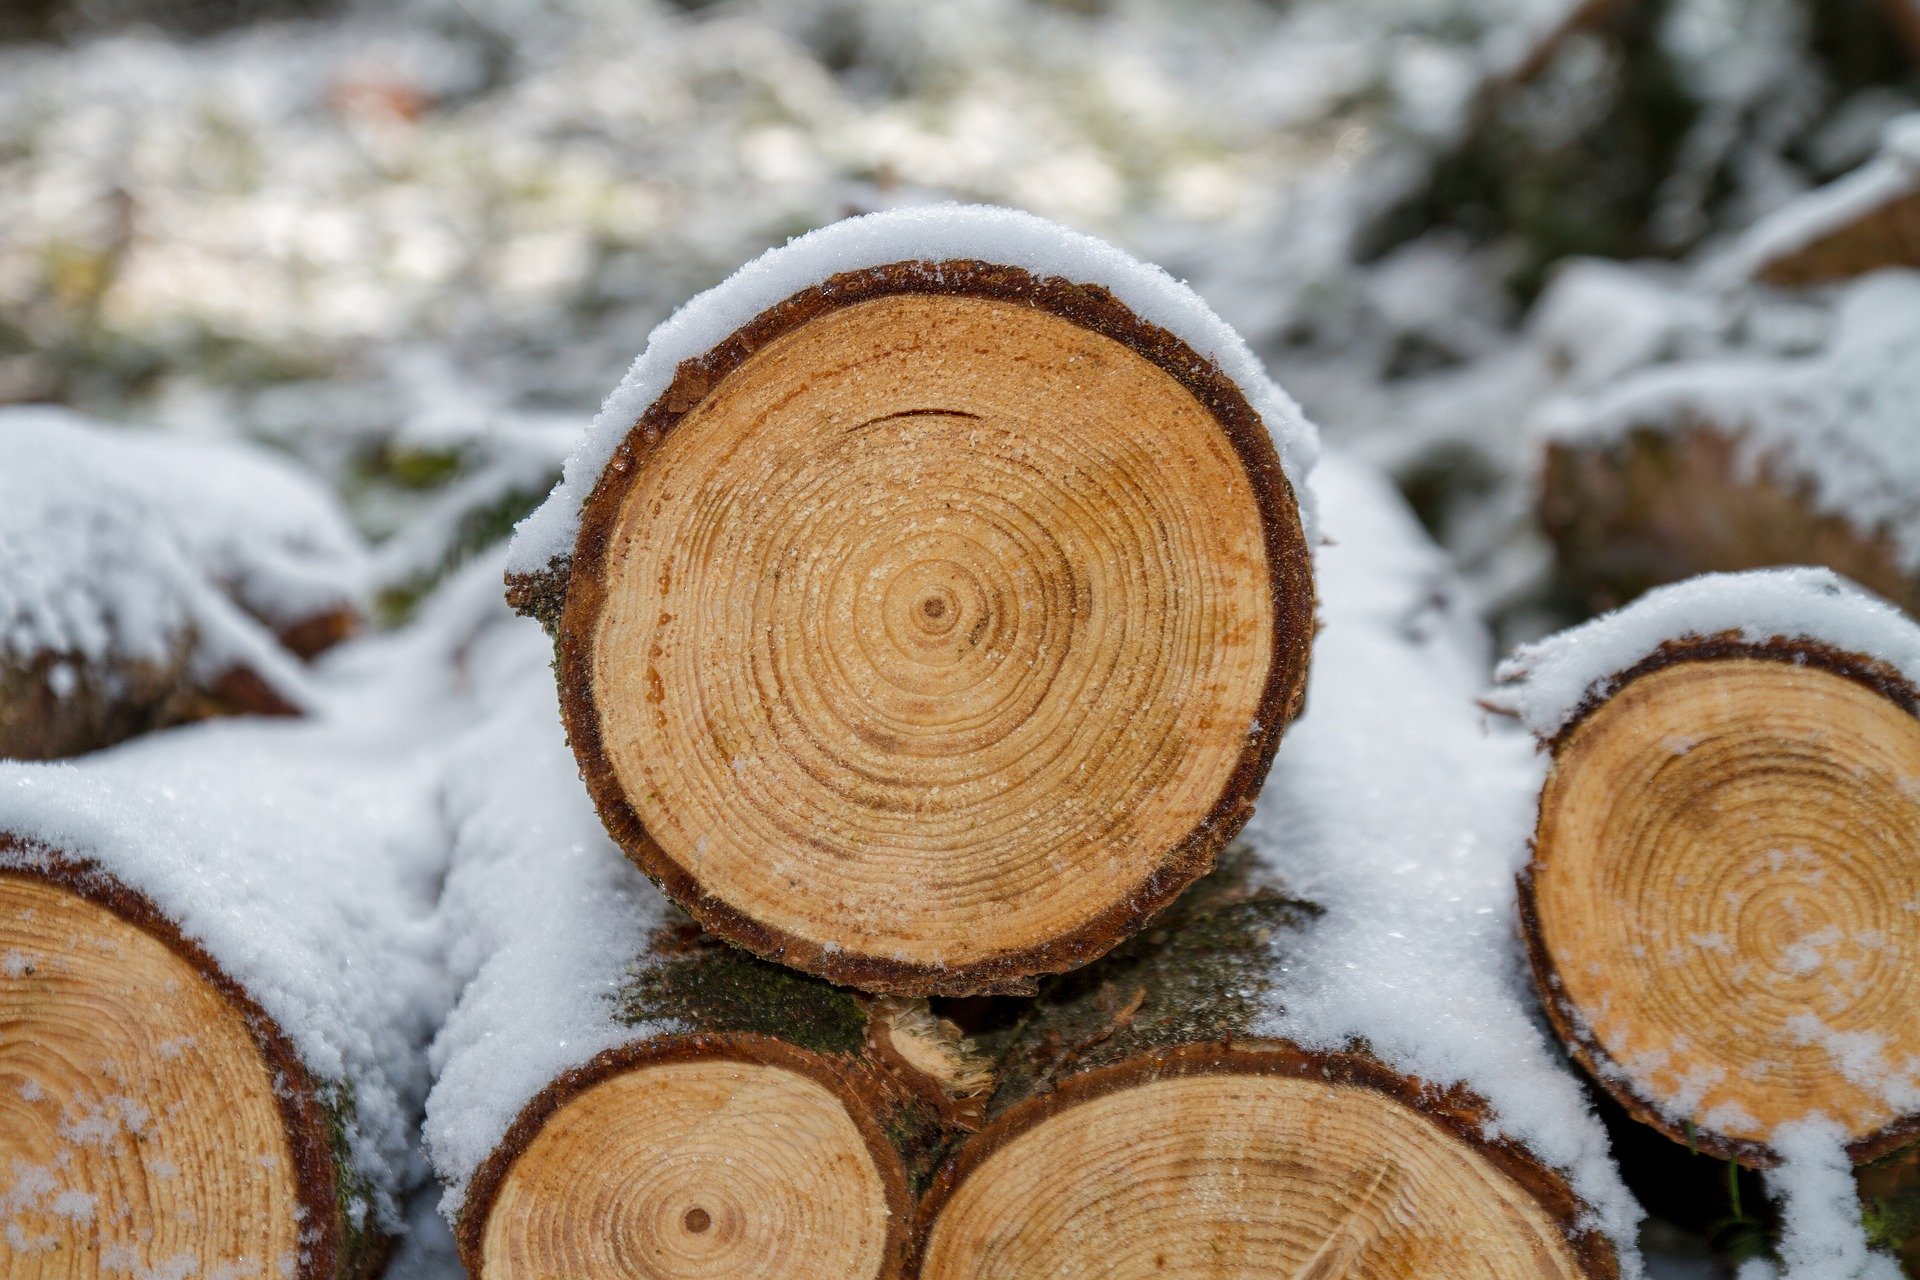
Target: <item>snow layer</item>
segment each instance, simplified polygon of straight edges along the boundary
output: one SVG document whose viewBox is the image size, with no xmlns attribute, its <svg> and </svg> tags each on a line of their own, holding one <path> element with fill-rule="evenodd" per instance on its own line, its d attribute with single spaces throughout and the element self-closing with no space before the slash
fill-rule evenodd
<svg viewBox="0 0 1920 1280">
<path fill-rule="evenodd" d="M 427 1104 L 426 1142 L 434 1167 L 447 1189 L 441 1208 L 450 1221 L 457 1217 L 472 1176 L 525 1104 L 554 1078 L 610 1047 L 655 1036 L 668 1028 L 616 1022 L 613 1003 L 666 909 L 664 900 L 607 837 L 582 783 L 560 723 L 545 639 L 536 625 L 524 620 L 517 661 L 503 661 L 488 678 L 501 693 L 496 714 L 457 749 L 447 794 L 455 847 L 442 905 L 460 998 L 430 1050 L 435 1083 Z"/>
<path fill-rule="evenodd" d="M 300 689 L 300 676 L 269 630 L 360 603 L 365 575 L 364 551 L 328 492 L 276 458 L 244 445 L 195 442 L 100 426 L 66 409 L 35 407 L 0 408 L 0 629 L 0 653 L 20 660 L 51 651 L 89 664 L 134 659 L 165 664 L 184 643 L 194 646 L 195 674 L 213 677 L 236 665 L 250 666 L 289 694 Z"/>
<path fill-rule="evenodd" d="M 73 764 L 0 763 L 0 829 L 33 843 L 3 856 L 8 865 L 33 865 L 56 853 L 89 861 L 154 902 L 275 1020 L 326 1096 L 352 1102 L 351 1161 L 374 1191 L 370 1210 L 389 1231 L 400 1226 L 395 1195 L 422 1172 L 413 1137 L 426 1076 L 422 1050 L 446 1002 L 431 906 L 444 844 L 432 787 L 406 755 L 300 722 L 231 721 L 153 736 Z"/>
<path fill-rule="evenodd" d="M 1884 126 L 1879 153 L 1871 161 L 1841 178 L 1796 199 L 1758 221 L 1744 233 L 1727 253 L 1705 265 L 1702 272 L 1709 281 L 1727 283 L 1750 279 L 1769 264 L 1804 249 L 1893 202 L 1920 194 L 1920 112 L 1898 116 Z"/>
<path fill-rule="evenodd" d="M 1311 546 L 1313 535 L 1311 504 L 1304 481 L 1317 453 L 1317 435 L 1296 404 L 1274 384 L 1241 338 L 1183 283 L 1099 240 L 1026 213 L 987 206 L 942 204 L 887 211 L 851 218 L 801 236 L 758 257 L 722 283 L 690 300 L 651 333 L 646 347 L 600 410 L 547 502 L 520 523 L 511 546 L 509 573 L 537 573 L 572 555 L 582 507 L 615 449 L 643 412 L 665 392 L 680 362 L 703 355 L 757 315 L 785 298 L 843 272 L 905 261 L 984 260 L 1025 269 L 1040 276 L 1105 287 L 1143 319 L 1174 333 L 1238 384 L 1266 425 L 1300 504 Z"/>
<path fill-rule="evenodd" d="M 1641 1274 L 1635 1235 L 1640 1211 L 1618 1178 L 1603 1130 L 1538 1017 L 1517 940 L 1515 875 L 1525 860 L 1541 769 L 1525 734 L 1489 723 L 1474 703 L 1483 682 L 1486 637 L 1459 607 L 1449 567 L 1383 477 L 1330 456 L 1315 475 L 1330 542 L 1317 553 L 1325 628 L 1315 644 L 1306 715 L 1288 732 L 1246 837 L 1289 889 L 1322 905 L 1326 912 L 1301 939 L 1282 942 L 1287 970 L 1263 1029 L 1327 1049 L 1362 1040 L 1386 1062 L 1438 1087 L 1466 1084 L 1491 1103 L 1497 1133 L 1517 1139 L 1565 1176 L 1589 1209 L 1590 1223 L 1614 1240 L 1628 1275 Z"/>
<path fill-rule="evenodd" d="M 1554 738 L 1586 704 L 1609 693 L 1616 678 L 1671 641 L 1733 633 L 1750 644 L 1782 639 L 1812 641 L 1877 660 L 1920 686 L 1920 628 L 1899 610 L 1825 568 L 1788 568 L 1703 576 L 1654 589 L 1627 606 L 1517 650 L 1495 673 L 1502 684 L 1493 699 L 1544 740 Z"/>
<path fill-rule="evenodd" d="M 1783 1162 L 1766 1173 L 1767 1185 L 1781 1207 L 1780 1269 L 1768 1263 L 1751 1263 L 1740 1270 L 1740 1280 L 1892 1280 L 1901 1280 L 1904 1271 L 1892 1257 L 1869 1249 L 1862 1227 L 1861 1210 L 1852 1164 L 1845 1150 L 1846 1135 L 1840 1125 L 1818 1115 L 1779 1126 L 1772 1135 L 1772 1146 Z"/>
<path fill-rule="evenodd" d="M 1557 401 L 1542 411 L 1537 426 L 1549 438 L 1581 442 L 1612 440 L 1634 430 L 1677 431 L 1706 423 L 1736 437 L 1742 465 L 1755 469 L 1763 462 L 1806 484 L 1818 510 L 1846 519 L 1863 531 L 1889 530 L 1903 568 L 1920 572 L 1920 415 L 1913 411 L 1920 398 L 1920 272 L 1889 270 L 1865 276 L 1839 293 L 1832 337 L 1823 351 L 1800 359 L 1731 358 L 1676 364 L 1641 371 L 1598 395 Z"/>
</svg>

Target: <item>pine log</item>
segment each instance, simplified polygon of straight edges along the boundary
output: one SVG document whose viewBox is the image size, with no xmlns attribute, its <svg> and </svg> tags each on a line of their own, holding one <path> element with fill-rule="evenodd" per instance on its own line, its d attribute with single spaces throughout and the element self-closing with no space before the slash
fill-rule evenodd
<svg viewBox="0 0 1920 1280">
<path fill-rule="evenodd" d="M 1274 943 L 1312 918 L 1315 910 L 1261 881 L 1252 858 L 1238 849 L 1149 930 L 1086 970 L 1053 980 L 1007 1040 L 986 1126 L 942 1165 L 922 1206 L 925 1280 L 998 1277 L 1290 1276 L 1611 1277 L 1620 1274 L 1611 1244 L 1583 1223 L 1581 1206 L 1562 1179 L 1515 1142 L 1494 1138 L 1485 1106 L 1463 1089 L 1436 1090 L 1399 1074 L 1362 1050 L 1312 1051 L 1257 1035 L 1256 1019 L 1282 967 Z"/>
<path fill-rule="evenodd" d="M 763 956 L 863 989 L 911 994 L 1031 990 L 1031 976 L 1084 964 L 1136 929 L 1201 874 L 1240 825 L 1301 695 L 1314 607 L 1308 554 L 1294 494 L 1248 387 L 1101 288 L 972 260 L 895 263 L 836 273 L 758 313 L 679 371 L 625 434 L 587 499 L 570 560 L 511 580 L 511 599 L 556 628 L 558 682 L 569 736 L 604 823 L 629 856 L 708 929 Z"/>
<path fill-rule="evenodd" d="M 1846 1127 L 1874 1243 L 1913 1258 L 1920 1241 L 1920 1186 L 1912 1155 L 1920 1127 L 1909 1069 L 1920 1048 L 1920 861 L 1920 792 L 1920 691 L 1889 663 L 1804 637 L 1760 641 L 1732 633 L 1674 639 L 1616 676 L 1553 736 L 1532 861 L 1521 882 L 1523 917 L 1534 976 L 1553 1024 L 1575 1057 L 1635 1118 L 1696 1151 L 1761 1169 L 1777 1163 L 1770 1136 L 1778 1126 L 1818 1111 Z"/>
<path fill-rule="evenodd" d="M 1879 153 L 1865 164 L 1831 183 L 1805 194 L 1757 221 L 1710 271 L 1787 287 L 1825 284 L 1854 278 L 1882 269 L 1920 267 L 1920 116 L 1899 116 L 1886 127 Z M 1920 9 L 1907 0 L 1888 0 L 1888 18 L 1905 15 L 1904 33 L 1920 39 Z"/>
<path fill-rule="evenodd" d="M 915 1195 L 952 1137 L 978 1122 L 987 1070 L 951 1025 L 933 1017 L 923 1002 L 866 996 L 764 961 L 712 939 L 683 918 L 657 933 L 607 1013 L 620 1026 L 672 1025 L 677 1031 L 612 1047 L 556 1078 L 528 1103 L 471 1181 L 455 1228 L 460 1254 L 471 1275 L 492 1280 L 609 1273 L 636 1264 L 655 1277 L 901 1277 L 907 1274 Z"/>
<path fill-rule="evenodd" d="M 0 869 L 0 1023 L 9 1030 L 0 1063 L 0 1165 L 12 1170 L 0 1247 L 0 1273 L 21 1280 L 164 1273 L 187 1257 L 212 1273 L 283 1273 L 301 1280 L 345 1280 L 376 1275 L 391 1244 L 372 1217 L 347 1155 L 352 1098 L 321 1088 L 273 1017 L 151 901 L 89 863 L 54 856 Z M 24 852 L 22 844 L 0 833 L 0 860 Z"/>
<path fill-rule="evenodd" d="M 1606 441 L 1549 441 L 1544 455 L 1537 508 L 1541 525 L 1553 543 L 1561 583 L 1592 613 L 1618 607 L 1654 587 L 1699 575 L 1798 564 L 1824 564 L 1912 612 L 1920 615 L 1920 575 L 1907 568 L 1887 528 L 1863 528 L 1847 517 L 1821 510 L 1813 501 L 1811 482 L 1778 457 L 1748 465 L 1739 433 L 1702 421 L 1683 427 L 1636 430 Z"/>
</svg>

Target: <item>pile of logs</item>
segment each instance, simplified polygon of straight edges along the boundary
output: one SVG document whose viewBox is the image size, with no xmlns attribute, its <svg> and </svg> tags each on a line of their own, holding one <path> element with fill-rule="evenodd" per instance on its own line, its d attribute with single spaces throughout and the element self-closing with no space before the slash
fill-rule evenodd
<svg viewBox="0 0 1920 1280">
<path fill-rule="evenodd" d="M 367 780 L 399 775 L 392 759 L 337 773 L 350 740 L 317 728 L 205 727 L 64 769 L 8 764 L 0 778 L 0 1144 L 0 1270 L 9 1276 L 267 1274 L 327 1280 L 375 1275 L 421 1169 L 406 1145 L 421 1117 L 464 1265 L 476 1280 L 582 1277 L 1621 1277 L 1638 1264 L 1610 1164 L 1578 1129 L 1465 1045 L 1379 1015 L 1317 1040 L 1287 1018 L 1296 966 L 1353 907 L 1303 872 L 1308 848 L 1426 886 L 1440 858 L 1508 836 L 1387 800 L 1393 787 L 1507 767 L 1501 725 L 1473 755 L 1481 712 L 1440 673 L 1484 670 L 1395 500 L 1330 484 L 1330 531 L 1380 555 L 1317 556 L 1304 481 L 1311 440 L 1238 342 L 1174 281 L 1034 219 L 946 210 L 854 222 L 776 252 L 663 327 L 513 562 L 510 597 L 550 631 L 558 715 L 537 634 L 485 660 L 460 642 L 498 706 L 409 800 Z M 1920 1220 L 1920 626 L 1820 570 L 1697 579 L 1516 654 L 1495 699 L 1542 741 L 1548 767 L 1511 787 L 1538 826 L 1490 853 L 1554 1032 L 1624 1111 L 1684 1148 L 1758 1169 L 1793 1161 L 1792 1126 L 1818 1117 L 1859 1171 L 1866 1238 L 1917 1266 Z M 1574 1095 L 1512 988 L 1520 940 L 1487 965 L 1543 1074 Z M 1478 976 L 1413 973 L 1405 998 L 1473 989 Z M 1280 737 L 1303 712 L 1316 645 L 1314 700 L 1291 758 Z M 1246 835 L 1263 783 L 1298 774 Z M 1432 683 L 1448 734 L 1409 712 Z M 1358 838 L 1350 809 L 1402 815 Z M 420 853 L 444 834 L 450 866 Z"/>
</svg>

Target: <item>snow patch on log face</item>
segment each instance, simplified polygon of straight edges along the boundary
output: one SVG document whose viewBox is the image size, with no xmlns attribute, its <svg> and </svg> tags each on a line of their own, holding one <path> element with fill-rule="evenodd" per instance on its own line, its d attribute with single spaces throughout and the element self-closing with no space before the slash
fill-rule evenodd
<svg viewBox="0 0 1920 1280">
<path fill-rule="evenodd" d="M 1886 530 L 1902 569 L 1920 572 L 1920 416 L 1913 411 L 1920 398 L 1920 272 L 1888 269 L 1862 278 L 1836 294 L 1832 334 L 1824 349 L 1810 356 L 1775 359 L 1747 356 L 1667 365 L 1631 375 L 1601 394 L 1557 401 L 1544 408 L 1535 424 L 1547 439 L 1577 444 L 1605 444 L 1635 432 L 1715 431 L 1737 442 L 1741 464 L 1757 473 L 1763 465 L 1788 484 L 1803 484 L 1816 510 L 1845 520 L 1865 534 Z"/>
<path fill-rule="evenodd" d="M 72 764 L 0 764 L 0 830 L 25 843 L 0 851 L 0 865 L 34 868 L 57 858 L 91 865 L 151 901 L 277 1024 L 345 1126 L 350 1161 L 374 1201 L 347 1206 L 391 1231 L 400 1225 L 395 1193 L 424 1172 L 414 1148 L 415 1125 L 426 1082 L 422 1048 L 447 1003 L 431 906 L 444 845 L 430 769 L 409 749 L 307 723 L 228 722 L 163 733 Z"/>
<path fill-rule="evenodd" d="M 614 451 L 641 415 L 666 392 L 681 362 L 703 355 L 762 312 L 793 295 L 844 272 L 908 261 L 982 260 L 1107 289 L 1141 318 L 1174 334 L 1221 369 L 1242 391 L 1271 434 L 1311 543 L 1316 533 L 1305 478 L 1319 452 L 1316 433 L 1296 404 L 1274 384 L 1241 338 L 1185 284 L 1099 240 L 1025 213 L 987 206 L 935 205 L 882 212 L 849 219 L 799 237 L 749 263 L 724 282 L 690 300 L 651 334 L 646 348 L 599 411 L 548 500 L 517 527 L 507 567 L 511 574 L 537 574 L 572 555 L 582 509 Z"/>
<path fill-rule="evenodd" d="M 1619 1179 L 1600 1123 L 1534 1013 L 1515 927 L 1515 876 L 1525 860 L 1541 768 L 1525 735 L 1487 722 L 1473 702 L 1484 681 L 1486 638 L 1457 602 L 1450 569 L 1383 478 L 1333 457 L 1315 473 L 1331 541 L 1317 553 L 1325 628 L 1317 644 L 1305 714 L 1286 739 L 1245 837 L 1289 890 L 1326 908 L 1303 938 L 1291 938 L 1263 1031 L 1323 1050 L 1363 1041 L 1383 1061 L 1438 1088 L 1465 1084 L 1491 1104 L 1498 1130 L 1565 1174 L 1596 1227 L 1614 1241 L 1626 1275 L 1641 1274 L 1635 1235 L 1641 1212 Z"/>
<path fill-rule="evenodd" d="M 665 901 L 606 835 L 582 783 L 560 724 L 547 643 L 535 625 L 525 623 L 517 659 L 491 674 L 500 710 L 461 746 L 452 765 L 447 796 L 455 846 L 442 906 L 460 999 L 430 1051 L 436 1082 L 427 1104 L 426 1142 L 436 1170 L 447 1189 L 441 1208 L 450 1221 L 457 1217 L 472 1177 L 525 1105 L 557 1076 L 618 1045 L 649 1039 L 669 1028 L 618 1021 L 618 998 L 664 915 Z"/>
<path fill-rule="evenodd" d="M 1672 642 L 1731 635 L 1746 643 L 1809 642 L 1876 661 L 1920 687 L 1920 628 L 1898 610 L 1826 569 L 1792 568 L 1703 576 L 1653 590 L 1625 607 L 1515 651 L 1496 671 L 1502 687 L 1492 696 L 1497 705 L 1513 713 L 1542 741 L 1557 737 L 1579 714 L 1610 692 L 1618 678 Z"/>
<path fill-rule="evenodd" d="M 20 661 L 51 652 L 88 664 L 130 659 L 166 664 L 180 645 L 193 645 L 195 675 L 214 677 L 236 666 L 251 668 L 293 700 L 304 702 L 299 671 L 269 633 L 337 611 L 358 611 L 364 596 L 366 553 L 330 494 L 275 457 L 242 445 L 195 442 L 100 426 L 66 409 L 36 406 L 0 409 L 0 609 L 0 652 Z"/>
<path fill-rule="evenodd" d="M 1862 1227 L 1859 1194 L 1842 1126 L 1816 1116 L 1777 1127 L 1770 1143 L 1783 1162 L 1765 1174 L 1769 1190 L 1780 1203 L 1782 1223 L 1778 1251 L 1782 1268 L 1760 1259 L 1741 1267 L 1738 1280 L 1902 1280 L 1902 1268 L 1893 1258 L 1869 1249 Z"/>
</svg>

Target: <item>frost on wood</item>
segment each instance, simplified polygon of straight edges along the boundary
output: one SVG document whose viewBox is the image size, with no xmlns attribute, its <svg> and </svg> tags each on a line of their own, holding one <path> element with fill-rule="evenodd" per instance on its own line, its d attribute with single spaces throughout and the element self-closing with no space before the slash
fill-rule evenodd
<svg viewBox="0 0 1920 1280">
<path fill-rule="evenodd" d="M 1605 1133 L 1532 1012 L 1514 928 L 1514 876 L 1522 864 L 1540 769 L 1524 736 L 1490 724 L 1474 703 L 1483 683 L 1485 636 L 1460 610 L 1447 564 L 1382 478 L 1330 459 L 1316 474 L 1331 542 L 1318 553 L 1325 627 L 1317 642 L 1306 713 L 1285 742 L 1245 837 L 1289 892 L 1318 904 L 1325 914 L 1275 952 L 1284 967 L 1259 1030 L 1313 1048 L 1338 1049 L 1360 1041 L 1388 1065 L 1439 1088 L 1463 1084 L 1490 1103 L 1495 1128 L 1565 1175 L 1593 1225 L 1614 1242 L 1627 1274 L 1639 1274 L 1634 1235 L 1640 1215 L 1608 1156 Z"/>
<path fill-rule="evenodd" d="M 1143 319 L 1176 335 L 1241 387 L 1271 434 L 1312 535 L 1311 512 L 1304 482 L 1317 450 L 1317 438 L 1296 405 L 1272 383 L 1243 341 L 1184 284 L 1100 241 L 1017 211 L 981 206 L 947 206 L 903 209 L 854 218 L 814 231 L 760 257 L 714 288 L 694 298 L 656 329 L 621 383 L 602 407 L 549 499 L 517 528 L 508 573 L 523 576 L 546 573 L 572 556 L 582 508 L 617 447 L 646 409 L 666 394 L 682 362 L 701 357 L 764 310 L 837 274 L 901 262 L 987 261 L 1024 269 L 1035 276 L 1103 287 Z"/>
<path fill-rule="evenodd" d="M 1553 403 L 1538 419 L 1547 448 L 1539 512 L 1575 585 L 1614 604 L 1652 585 L 1705 571 L 1755 568 L 1806 560 L 1830 565 L 1904 604 L 1920 598 L 1920 420 L 1910 410 L 1920 395 L 1920 273 L 1890 269 L 1846 285 L 1833 301 L 1830 337 L 1812 354 L 1782 357 L 1742 355 L 1643 369 L 1594 394 Z"/>
<path fill-rule="evenodd" d="M 316 651 L 350 629 L 363 593 L 364 553 L 331 497 L 285 464 L 244 446 L 202 444 L 101 427 L 65 410 L 33 407 L 0 410 L 0 654 L 0 752 L 34 756 L 72 753 L 166 722 L 226 709 L 297 710 L 311 702 L 295 655 Z"/>
<path fill-rule="evenodd" d="M 1880 663 L 1909 682 L 1920 686 L 1920 629 L 1901 612 L 1825 569 L 1797 568 L 1705 576 L 1654 590 L 1629 606 L 1515 651 L 1496 671 L 1502 686 L 1492 697 L 1544 741 L 1557 737 L 1574 719 L 1611 693 L 1621 677 L 1671 643 L 1731 636 L 1747 644 L 1810 642 Z"/>
<path fill-rule="evenodd" d="M 355 1275 L 378 1259 L 379 1240 L 400 1227 L 397 1197 L 423 1173 L 413 1140 L 425 1087 L 424 1046 L 445 1001 L 431 906 L 442 843 L 430 782 L 409 753 L 304 724 L 230 722 L 183 729 L 91 757 L 81 765 L 0 764 L 0 866 L 28 883 L 50 876 L 112 906 L 133 893 L 267 1020 L 254 1034 L 287 1044 L 320 1109 L 314 1132 L 286 1132 L 303 1183 L 295 1217 L 303 1248 L 326 1254 L 337 1276 Z M 94 1079 L 92 1064 L 76 1064 L 82 1091 L 98 1089 L 164 1124 L 175 1116 L 162 1099 L 142 1097 L 143 1080 Z M 4 981 L 23 990 L 67 963 L 60 955 L 8 954 Z M 100 1222 L 121 1223 L 131 1211 L 110 1188 L 93 1187 Z M 284 1076 L 274 1086 L 299 1116 L 301 1082 Z M 85 971 L 106 983 L 116 971 L 106 956 L 88 956 Z M 211 1048 L 189 1042 L 160 1046 L 161 1055 L 207 1055 Z M 309 1203 L 306 1194 L 312 1177 L 332 1202 Z M 41 1204 L 33 1196 L 11 1207 L 22 1212 Z M 209 1267 L 241 1259 L 201 1259 Z"/>
</svg>

